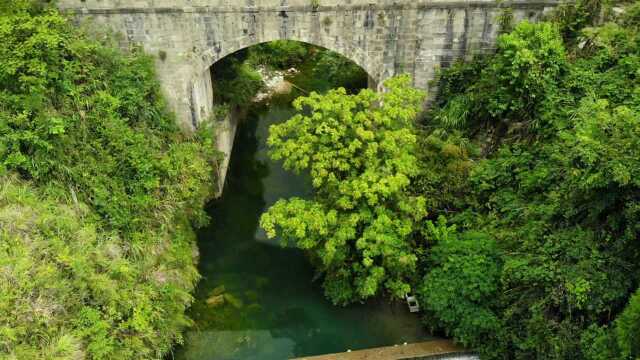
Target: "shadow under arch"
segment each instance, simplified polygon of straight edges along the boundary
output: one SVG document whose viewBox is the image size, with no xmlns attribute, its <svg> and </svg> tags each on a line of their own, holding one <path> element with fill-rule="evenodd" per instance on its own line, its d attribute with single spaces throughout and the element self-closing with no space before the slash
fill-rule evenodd
<svg viewBox="0 0 640 360">
<path fill-rule="evenodd" d="M 359 64 L 340 53 L 324 47 L 296 40 L 275 40 L 258 43 L 229 54 L 213 63 L 210 68 L 213 86 L 217 89 L 216 83 L 221 79 L 220 75 L 225 73 L 232 66 L 234 61 L 246 63 L 248 61 L 251 66 L 271 68 L 277 70 L 283 71 L 291 75 L 287 70 L 293 69 L 309 73 L 309 66 L 320 66 L 320 69 L 313 68 L 313 75 L 302 77 L 319 81 L 304 82 L 306 86 L 300 87 L 293 83 L 291 84 L 304 94 L 309 90 L 323 91 L 338 87 L 345 87 L 348 92 L 357 92 L 361 89 L 366 88 L 377 90 L 377 81 Z"/>
<path fill-rule="evenodd" d="M 203 73 L 210 69 L 223 59 L 256 46 L 279 41 L 288 41 L 295 42 L 315 47 L 335 53 L 355 64 L 367 74 L 368 78 L 368 86 L 370 89 L 377 90 L 380 83 L 380 76 L 369 62 L 365 52 L 360 49 L 354 49 L 350 53 L 331 44 L 326 44 L 323 37 L 320 41 L 291 37 L 275 37 L 264 40 L 247 42 L 243 41 L 224 47 L 219 44 L 204 50 L 200 55 L 201 64 L 198 68 L 195 73 L 196 80 Z"/>
<path fill-rule="evenodd" d="M 360 60 L 360 56 L 349 56 L 340 51 L 336 51 L 330 47 L 314 42 L 303 41 L 289 38 L 285 39 L 276 38 L 268 41 L 258 41 L 247 44 L 227 47 L 226 51 L 218 50 L 214 51 L 210 50 L 202 54 L 201 65 L 196 67 L 197 72 L 191 82 L 190 97 L 189 101 L 191 114 L 191 124 L 193 129 L 197 129 L 201 123 L 209 121 L 215 112 L 214 93 L 218 91 L 216 84 L 216 79 L 212 69 L 223 60 L 260 45 L 281 41 L 287 41 L 304 44 L 310 48 L 315 48 L 335 54 L 348 63 L 353 64 L 363 72 L 359 74 L 366 74 L 366 84 L 364 81 L 358 88 L 367 87 L 376 91 L 379 90 L 379 83 L 366 66 L 366 62 Z M 237 125 L 237 112 L 232 111 L 230 116 L 223 120 L 217 119 L 216 126 L 216 137 L 215 141 L 217 150 L 225 155 L 218 167 L 218 196 L 220 196 L 225 186 L 225 180 L 231 154 L 233 150 L 235 136 Z M 243 103 L 251 100 L 243 99 Z M 338 83 L 333 85 L 337 87 Z"/>
</svg>

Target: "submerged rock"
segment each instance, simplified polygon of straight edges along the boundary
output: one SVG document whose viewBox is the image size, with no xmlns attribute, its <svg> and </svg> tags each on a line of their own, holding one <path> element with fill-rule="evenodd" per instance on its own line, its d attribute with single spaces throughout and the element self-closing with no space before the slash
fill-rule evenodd
<svg viewBox="0 0 640 360">
<path fill-rule="evenodd" d="M 215 295 L 210 297 L 206 300 L 206 304 L 210 307 L 214 308 L 225 304 L 225 295 Z"/>
<path fill-rule="evenodd" d="M 252 302 L 256 302 L 259 296 L 257 292 L 253 290 L 248 290 L 244 292 L 244 295 L 247 300 Z"/>
<path fill-rule="evenodd" d="M 222 295 L 224 298 L 225 302 L 229 304 L 234 307 L 234 308 L 239 309 L 243 307 L 243 303 L 242 300 L 236 297 L 231 294 L 225 293 L 227 294 Z"/>
<path fill-rule="evenodd" d="M 226 292 L 226 289 L 224 285 L 220 285 L 212 290 L 210 294 L 211 296 L 215 296 L 220 295 Z"/>
<path fill-rule="evenodd" d="M 260 304 L 256 303 L 255 303 L 248 305 L 247 310 L 248 312 L 257 313 L 261 312 L 263 309 L 263 308 Z"/>
<path fill-rule="evenodd" d="M 261 289 L 269 285 L 270 281 L 267 277 L 263 277 L 259 276 L 255 278 L 255 280 L 256 288 Z"/>
</svg>

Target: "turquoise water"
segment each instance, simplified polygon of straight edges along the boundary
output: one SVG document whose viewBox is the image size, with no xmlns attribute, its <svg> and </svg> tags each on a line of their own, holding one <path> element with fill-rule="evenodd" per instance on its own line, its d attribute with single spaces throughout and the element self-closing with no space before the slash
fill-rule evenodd
<svg viewBox="0 0 640 360">
<path fill-rule="evenodd" d="M 330 353 L 430 339 L 416 315 L 409 313 L 405 304 L 391 304 L 379 300 L 347 307 L 335 307 L 325 299 L 318 282 L 313 282 L 314 272 L 304 253 L 296 249 L 280 247 L 277 240 L 268 240 L 258 224 L 260 215 L 277 200 L 294 196 L 307 197 L 311 196 L 311 186 L 308 178 L 284 171 L 280 164 L 268 159 L 265 145 L 269 125 L 284 121 L 294 114 L 292 107 L 285 103 L 252 110 L 238 129 L 223 197 L 211 203 L 208 210 L 213 220 L 210 226 L 199 233 L 200 264 L 199 269 L 203 277 L 199 284 L 191 314 L 196 324 L 185 336 L 185 345 L 175 351 L 175 359 L 252 359 L 269 360 Z M 214 304 L 206 304 L 214 295 Z"/>
</svg>

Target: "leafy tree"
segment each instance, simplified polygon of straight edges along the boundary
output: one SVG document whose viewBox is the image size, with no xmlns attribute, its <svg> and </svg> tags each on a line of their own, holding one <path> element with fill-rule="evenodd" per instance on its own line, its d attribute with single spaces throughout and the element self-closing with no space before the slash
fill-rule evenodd
<svg viewBox="0 0 640 360">
<path fill-rule="evenodd" d="M 431 135 L 441 139 L 443 133 L 462 137 L 484 150 L 468 169 L 469 178 L 459 179 L 455 188 L 462 195 L 453 200 L 445 191 L 441 197 L 451 223 L 458 225 L 455 248 L 446 241 L 436 242 L 425 264 L 425 277 L 422 295 L 430 323 L 439 325 L 461 342 L 475 348 L 488 358 L 634 358 L 636 321 L 632 295 L 639 283 L 640 237 L 637 171 L 640 167 L 638 74 L 640 47 L 637 27 L 619 25 L 635 23 L 623 16 L 617 21 L 582 29 L 563 41 L 555 23 L 518 24 L 512 33 L 500 36 L 496 54 L 470 64 L 458 64 L 444 76 L 443 95 L 427 124 Z M 491 234 L 492 258 L 480 246 L 488 242 L 477 234 Z M 450 295 L 442 278 L 458 284 L 457 297 Z M 497 337 L 478 338 L 473 335 L 486 333 L 487 326 L 494 326 Z M 478 314 L 494 314 L 496 321 L 473 322 Z M 479 264 L 497 264 L 499 271 L 480 269 Z M 423 157 L 434 153 L 432 148 L 422 147 Z M 436 178 L 426 173 L 424 182 Z M 470 306 L 468 296 L 476 296 Z M 436 154 L 445 164 L 446 158 Z"/>
<path fill-rule="evenodd" d="M 212 75 L 215 84 L 214 95 L 216 102 L 228 104 L 232 106 L 237 106 L 246 107 L 263 87 L 264 82 L 261 76 L 245 59 L 246 54 L 235 54 L 226 57 L 212 67 Z"/>
<path fill-rule="evenodd" d="M 313 94 L 294 101 L 294 106 L 300 113 L 284 123 L 271 127 L 268 142 L 273 160 L 282 160 L 285 168 L 296 172 L 308 171 L 312 178 L 315 194 L 312 200 L 296 199 L 280 200 L 261 217 L 261 225 L 270 237 L 280 236 L 284 244 L 291 244 L 310 252 L 318 265 L 318 270 L 324 277 L 325 294 L 336 304 L 346 304 L 386 292 L 398 298 L 411 291 L 411 279 L 416 272 L 415 236 L 426 213 L 424 198 L 409 192 L 412 178 L 417 174 L 416 137 L 414 122 L 425 96 L 420 91 L 410 88 L 410 77 L 403 76 L 387 81 L 388 92 L 380 95 L 366 89 L 355 95 L 347 95 L 343 88 L 331 91 L 325 95 Z"/>
<path fill-rule="evenodd" d="M 343 87 L 352 92 L 362 88 L 366 88 L 367 84 L 368 74 L 360 67 L 353 62 L 340 54 L 327 50 L 320 50 L 316 56 L 313 72 L 315 77 L 326 79 L 328 81 L 330 88 Z"/>
<path fill-rule="evenodd" d="M 162 358 L 181 337 L 181 331 L 191 322 L 185 315 L 197 277 L 193 255 L 194 236 L 190 223 L 199 224 L 207 220 L 202 206 L 211 192 L 214 152 L 211 129 L 203 127 L 196 135 L 186 136 L 177 128 L 174 118 L 166 109 L 154 72 L 152 59 L 135 51 L 126 54 L 90 39 L 51 6 L 31 6 L 40 2 L 1 2 L 0 37 L 4 45 L 0 49 L 0 230 L 0 342 L 0 358 L 125 359 Z"/>
</svg>

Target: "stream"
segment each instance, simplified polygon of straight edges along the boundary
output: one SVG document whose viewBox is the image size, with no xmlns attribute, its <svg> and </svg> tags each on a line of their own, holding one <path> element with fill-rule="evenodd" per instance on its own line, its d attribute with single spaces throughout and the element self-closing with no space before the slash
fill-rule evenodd
<svg viewBox="0 0 640 360">
<path fill-rule="evenodd" d="M 277 200 L 294 196 L 308 198 L 312 196 L 312 188 L 308 177 L 285 171 L 279 163 L 268 159 L 266 141 L 270 125 L 285 121 L 296 112 L 291 105 L 292 94 L 283 100 L 254 104 L 238 127 L 226 185 L 222 197 L 209 204 L 208 211 L 212 219 L 210 226 L 200 230 L 198 236 L 200 255 L 199 271 L 203 276 L 198 286 L 190 315 L 196 323 L 185 335 L 185 344 L 174 351 L 174 359 L 265 360 L 307 356 L 427 340 L 432 338 L 424 328 L 417 315 L 409 313 L 406 304 L 376 300 L 346 307 L 334 307 L 324 296 L 319 282 L 313 282 L 314 271 L 305 254 L 298 249 L 281 247 L 277 239 L 269 240 L 259 226 L 260 215 Z"/>
</svg>

